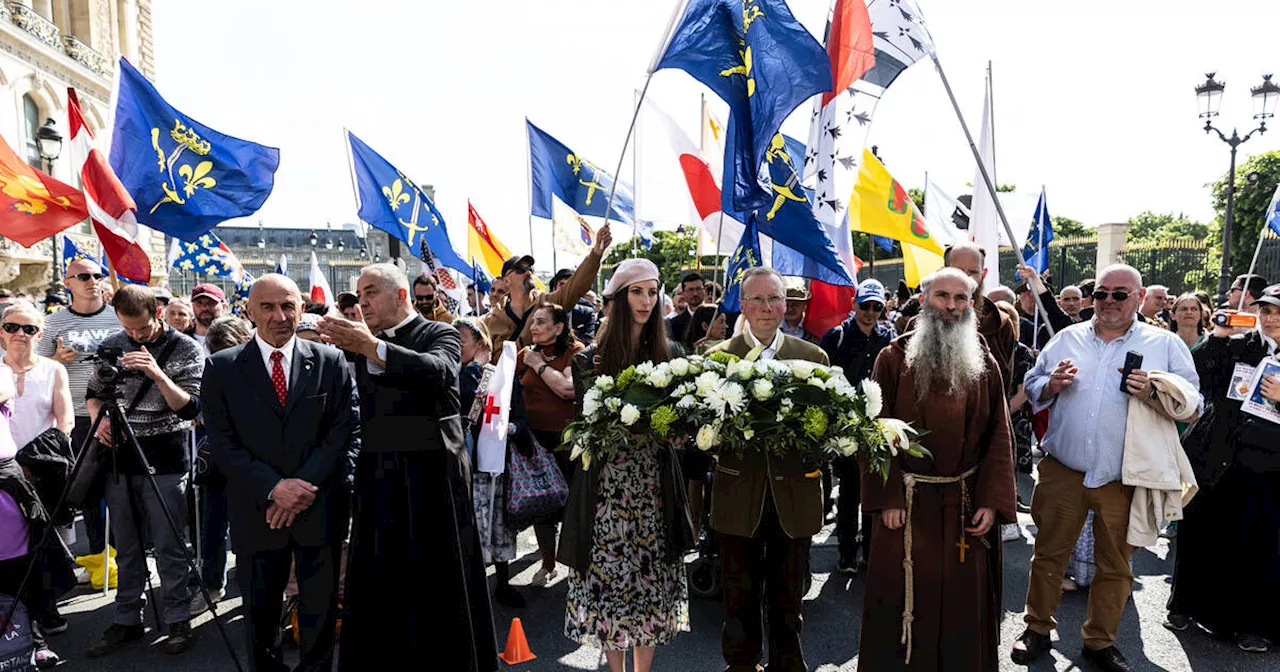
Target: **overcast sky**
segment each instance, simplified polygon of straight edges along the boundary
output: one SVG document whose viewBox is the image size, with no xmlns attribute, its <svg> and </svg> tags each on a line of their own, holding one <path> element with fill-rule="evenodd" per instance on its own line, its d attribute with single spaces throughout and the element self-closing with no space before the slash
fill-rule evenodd
<svg viewBox="0 0 1280 672">
<path fill-rule="evenodd" d="M 526 117 L 589 159 L 612 170 L 623 141 L 634 97 L 674 4 L 673 0 L 552 0 L 280 1 L 219 0 L 217 10 L 192 15 L 189 3 L 153 3 L 158 87 L 173 105 L 222 132 L 281 148 L 275 190 L 260 214 L 266 226 L 317 227 L 356 220 L 342 131 L 345 125 L 419 183 L 436 185 L 437 202 L 459 250 L 465 250 L 467 198 L 513 251 L 529 250 Z M 1254 128 L 1249 90 L 1280 65 L 1274 30 L 1280 25 L 1280 3 L 1273 0 L 918 0 L 975 137 L 981 116 L 983 75 L 988 60 L 993 61 L 998 180 L 1028 192 L 1047 187 L 1050 211 L 1094 224 L 1124 220 L 1144 210 L 1183 212 L 1202 221 L 1213 217 L 1207 185 L 1227 170 L 1228 147 L 1202 131 L 1193 90 L 1212 69 L 1227 83 L 1220 124 Z M 921 61 L 892 85 L 876 114 L 870 138 L 895 176 L 907 186 L 922 186 L 925 171 L 954 196 L 968 192 L 975 165 L 933 66 Z M 657 73 L 649 94 L 696 139 L 701 86 L 681 71 Z M 820 38 L 830 0 L 791 0 L 790 6 L 801 22 Z M 1244 155 L 1280 148 L 1280 124 L 1242 147 Z M 811 105 L 805 103 L 783 129 L 804 139 Z M 550 225 L 539 223 L 533 252 L 550 254 Z M 630 181 L 630 158 L 622 178 Z"/>
</svg>

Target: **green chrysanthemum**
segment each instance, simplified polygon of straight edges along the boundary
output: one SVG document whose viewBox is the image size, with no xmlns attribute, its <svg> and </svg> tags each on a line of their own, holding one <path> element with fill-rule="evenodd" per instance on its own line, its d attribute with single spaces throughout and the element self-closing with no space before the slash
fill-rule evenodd
<svg viewBox="0 0 1280 672">
<path fill-rule="evenodd" d="M 616 379 L 615 384 L 616 389 L 620 391 L 625 390 L 635 381 L 636 377 L 635 367 L 632 366 L 619 373 Z"/>
<path fill-rule="evenodd" d="M 811 406 L 804 411 L 802 418 L 802 427 L 806 435 L 815 439 L 820 438 L 826 433 L 828 424 L 827 418 L 821 409 L 817 407 Z"/>
<path fill-rule="evenodd" d="M 650 420 L 650 427 L 656 434 L 663 437 L 667 436 L 671 425 L 678 420 L 677 414 L 672 407 L 668 405 L 664 405 L 656 408 L 651 411 Z"/>
</svg>

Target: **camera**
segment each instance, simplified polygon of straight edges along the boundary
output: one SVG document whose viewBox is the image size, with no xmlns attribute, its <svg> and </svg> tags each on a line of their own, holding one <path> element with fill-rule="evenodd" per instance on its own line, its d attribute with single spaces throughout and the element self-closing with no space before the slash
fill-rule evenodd
<svg viewBox="0 0 1280 672">
<path fill-rule="evenodd" d="M 120 359 L 123 354 L 123 350 L 117 347 L 105 346 L 97 350 L 98 363 L 96 367 L 96 374 L 104 387 L 114 386 L 126 378 L 142 376 L 142 372 L 135 369 L 124 368 L 120 363 Z"/>
</svg>

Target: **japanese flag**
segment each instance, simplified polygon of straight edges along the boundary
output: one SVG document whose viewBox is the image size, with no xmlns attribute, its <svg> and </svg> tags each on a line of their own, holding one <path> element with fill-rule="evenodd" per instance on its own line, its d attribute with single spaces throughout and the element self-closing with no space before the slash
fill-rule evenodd
<svg viewBox="0 0 1280 672">
<path fill-rule="evenodd" d="M 507 441 L 509 429 L 509 418 L 516 366 L 516 346 L 514 342 L 508 341 L 503 344 L 502 353 L 495 372 L 490 379 L 489 389 L 486 395 L 481 418 L 482 423 L 477 444 L 477 471 L 495 474 L 504 473 Z"/>
<path fill-rule="evenodd" d="M 317 257 L 314 251 L 311 252 L 311 264 L 309 276 L 310 288 L 310 297 L 312 301 L 327 304 L 331 304 L 335 302 L 335 296 L 329 286 L 328 281 L 319 265 Z"/>
</svg>

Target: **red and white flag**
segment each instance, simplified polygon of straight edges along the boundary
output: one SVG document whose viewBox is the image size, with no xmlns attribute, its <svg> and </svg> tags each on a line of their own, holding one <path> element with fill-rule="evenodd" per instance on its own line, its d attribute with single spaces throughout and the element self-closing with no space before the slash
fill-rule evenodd
<svg viewBox="0 0 1280 672">
<path fill-rule="evenodd" d="M 96 233 L 113 268 L 118 275 L 136 282 L 147 283 L 151 277 L 150 259 L 138 243 L 138 225 L 135 218 L 136 204 L 111 168 L 106 156 L 97 148 L 91 130 L 85 125 L 75 88 L 68 88 L 68 116 L 70 128 L 73 160 L 79 162 L 77 170 L 80 175 L 88 211 Z"/>
<path fill-rule="evenodd" d="M 311 256 L 311 263 L 309 279 L 310 289 L 310 299 L 318 303 L 331 304 L 335 302 L 336 298 L 329 285 L 326 277 L 319 265 L 317 256 L 313 250 Z"/>
<path fill-rule="evenodd" d="M 508 341 L 503 344 L 502 354 L 491 378 L 480 417 L 481 425 L 476 451 L 477 455 L 476 470 L 484 473 L 497 474 L 504 473 L 512 395 L 514 386 L 517 353 L 514 342 Z"/>
</svg>

